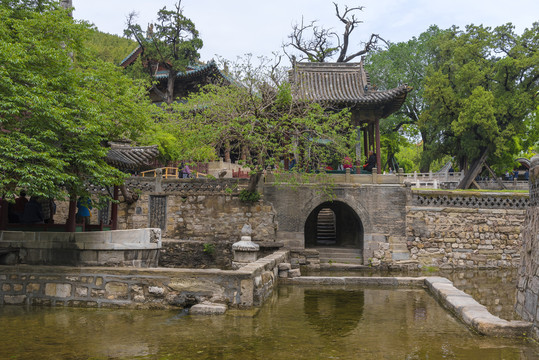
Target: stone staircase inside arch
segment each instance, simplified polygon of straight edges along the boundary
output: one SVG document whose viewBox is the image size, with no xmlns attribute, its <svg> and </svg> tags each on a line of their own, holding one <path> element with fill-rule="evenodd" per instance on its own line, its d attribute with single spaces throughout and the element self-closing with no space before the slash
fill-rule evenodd
<svg viewBox="0 0 539 360">
<path fill-rule="evenodd" d="M 359 265 L 363 264 L 362 253 L 360 249 L 351 248 L 333 247 L 316 247 L 316 249 L 319 253 L 320 264 L 331 264 L 335 263 L 342 264 L 348 264 Z"/>
<path fill-rule="evenodd" d="M 334 212 L 328 208 L 324 208 L 319 212 L 317 220 L 317 245 L 324 246 L 331 246 L 336 244 L 336 221 Z"/>
</svg>

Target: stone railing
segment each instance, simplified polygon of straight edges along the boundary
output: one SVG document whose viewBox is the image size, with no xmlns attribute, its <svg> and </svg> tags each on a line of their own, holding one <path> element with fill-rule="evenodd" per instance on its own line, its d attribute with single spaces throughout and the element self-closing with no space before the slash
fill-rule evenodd
<svg viewBox="0 0 539 360">
<path fill-rule="evenodd" d="M 187 195 L 229 194 L 236 194 L 242 189 L 246 187 L 248 183 L 248 179 L 169 179 L 153 178 L 133 177 L 126 180 L 126 186 L 131 189 L 137 191 L 146 192 L 183 193 Z"/>
<path fill-rule="evenodd" d="M 464 173 L 462 172 L 453 172 L 435 173 L 431 172 L 427 173 L 419 173 L 416 172 L 412 173 L 406 173 L 401 175 L 405 177 L 403 182 L 410 184 L 414 187 L 419 188 L 455 188 L 463 177 Z"/>
<path fill-rule="evenodd" d="M 438 191 L 419 191 L 412 192 L 412 205 L 417 206 L 446 207 L 477 208 L 496 209 L 525 209 L 529 203 L 529 195 L 526 193 L 520 193 L 470 192 L 464 193 L 460 192 Z"/>
</svg>

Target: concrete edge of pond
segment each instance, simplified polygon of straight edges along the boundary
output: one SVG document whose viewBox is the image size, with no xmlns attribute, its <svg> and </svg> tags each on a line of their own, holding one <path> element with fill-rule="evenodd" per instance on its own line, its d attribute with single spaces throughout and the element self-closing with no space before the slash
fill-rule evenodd
<svg viewBox="0 0 539 360">
<path fill-rule="evenodd" d="M 532 329 L 532 323 L 524 321 L 507 321 L 491 314 L 486 307 L 477 302 L 472 296 L 454 287 L 451 281 L 442 277 L 335 277 L 309 276 L 287 279 L 286 283 L 296 285 L 352 285 L 375 286 L 401 286 L 426 288 L 437 300 L 441 305 L 452 313 L 462 322 L 482 335 L 499 337 L 514 338 L 530 336 Z"/>
</svg>

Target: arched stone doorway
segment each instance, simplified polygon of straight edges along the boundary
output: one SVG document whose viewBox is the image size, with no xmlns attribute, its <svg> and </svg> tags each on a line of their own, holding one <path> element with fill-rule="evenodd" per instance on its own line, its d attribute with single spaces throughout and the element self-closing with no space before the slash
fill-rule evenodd
<svg viewBox="0 0 539 360">
<path fill-rule="evenodd" d="M 309 215 L 305 223 L 304 233 L 305 235 L 305 248 L 320 247 L 341 247 L 348 248 L 363 249 L 363 245 L 364 231 L 362 222 L 356 212 L 350 206 L 343 202 L 337 201 L 325 202 L 316 207 Z"/>
</svg>

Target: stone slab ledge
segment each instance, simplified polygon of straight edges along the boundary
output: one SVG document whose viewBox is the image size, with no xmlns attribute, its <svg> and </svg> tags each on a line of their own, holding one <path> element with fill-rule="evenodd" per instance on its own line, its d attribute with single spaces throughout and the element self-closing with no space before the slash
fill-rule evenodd
<svg viewBox="0 0 539 360">
<path fill-rule="evenodd" d="M 468 326 L 475 330 L 482 335 L 512 338 L 529 336 L 531 334 L 532 326 L 531 322 L 521 321 L 507 321 L 491 314 L 486 307 L 480 304 L 469 295 L 462 291 L 454 287 L 452 282 L 442 277 L 426 277 L 425 284 L 431 292 L 443 306 L 449 310 L 458 318 Z"/>
</svg>

